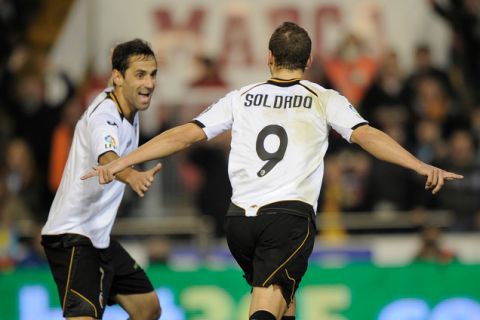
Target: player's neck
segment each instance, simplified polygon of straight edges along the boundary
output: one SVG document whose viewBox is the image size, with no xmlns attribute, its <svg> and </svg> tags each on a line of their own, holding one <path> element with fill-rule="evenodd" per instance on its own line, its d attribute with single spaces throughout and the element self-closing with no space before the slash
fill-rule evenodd
<svg viewBox="0 0 480 320">
<path fill-rule="evenodd" d="M 287 80 L 302 79 L 304 74 L 303 70 L 299 69 L 292 70 L 288 69 L 275 69 L 277 70 L 272 70 L 272 78 L 283 80 Z"/>
<path fill-rule="evenodd" d="M 116 99 L 117 107 L 124 118 L 125 118 L 130 122 L 132 123 L 136 112 L 133 107 L 130 106 L 120 90 L 118 90 L 114 89 L 113 93 Z"/>
</svg>

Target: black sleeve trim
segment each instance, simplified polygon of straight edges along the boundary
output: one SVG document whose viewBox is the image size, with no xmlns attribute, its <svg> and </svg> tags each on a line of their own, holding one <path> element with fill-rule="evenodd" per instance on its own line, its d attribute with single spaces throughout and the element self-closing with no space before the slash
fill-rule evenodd
<svg viewBox="0 0 480 320">
<path fill-rule="evenodd" d="M 362 126 L 370 124 L 367 122 L 362 122 L 360 123 L 359 123 L 352 127 L 351 130 L 353 130 L 357 129 L 357 128 Z"/>
<path fill-rule="evenodd" d="M 203 129 L 204 127 L 205 129 L 205 125 L 201 122 L 197 120 L 193 120 L 189 122 L 195 124 L 198 126 Z"/>
</svg>

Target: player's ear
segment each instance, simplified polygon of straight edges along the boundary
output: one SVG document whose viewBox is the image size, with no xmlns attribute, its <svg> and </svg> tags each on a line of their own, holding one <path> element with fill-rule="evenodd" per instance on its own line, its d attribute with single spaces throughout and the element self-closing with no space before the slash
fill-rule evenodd
<svg viewBox="0 0 480 320">
<path fill-rule="evenodd" d="M 116 86 L 121 86 L 123 83 L 123 77 L 121 73 L 121 72 L 116 69 L 115 69 L 113 70 L 112 71 L 112 77 L 113 85 Z"/>
<path fill-rule="evenodd" d="M 270 49 L 268 53 L 268 58 L 267 60 L 268 66 L 273 66 L 275 62 L 275 59 Z"/>
<path fill-rule="evenodd" d="M 309 69 L 311 66 L 313 62 L 313 58 L 311 54 L 310 55 L 307 61 L 305 69 Z"/>
</svg>

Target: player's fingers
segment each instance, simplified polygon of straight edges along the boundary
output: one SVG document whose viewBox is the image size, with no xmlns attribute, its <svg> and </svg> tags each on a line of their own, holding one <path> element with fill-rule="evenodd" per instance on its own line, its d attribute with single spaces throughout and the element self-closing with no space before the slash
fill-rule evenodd
<svg viewBox="0 0 480 320">
<path fill-rule="evenodd" d="M 85 180 L 98 175 L 99 174 L 95 171 L 90 171 L 79 178 L 82 180 Z"/>
<path fill-rule="evenodd" d="M 101 184 L 107 184 L 108 182 L 108 173 L 104 171 L 106 170 L 101 170 L 99 173 L 99 180 Z"/>
<path fill-rule="evenodd" d="M 432 172 L 432 178 L 431 183 L 429 189 L 434 189 L 438 182 L 438 171 L 435 167 Z"/>
<path fill-rule="evenodd" d="M 431 185 L 431 188 L 435 188 L 438 183 L 439 174 L 439 170 L 435 168 L 433 171 L 433 177 Z"/>
<path fill-rule="evenodd" d="M 108 170 L 102 170 L 102 173 L 104 184 L 107 184 L 114 180 L 115 176 Z"/>
<path fill-rule="evenodd" d="M 82 176 L 81 177 L 80 179 L 83 180 L 85 180 L 95 176 L 99 176 L 98 175 L 97 167 L 93 167 L 92 170 L 91 170 Z"/>
<path fill-rule="evenodd" d="M 142 189 L 141 185 L 137 185 L 139 186 L 135 186 L 133 189 L 135 192 L 139 197 L 143 197 L 144 195 L 144 191 Z"/>
<path fill-rule="evenodd" d="M 462 179 L 464 178 L 463 175 L 456 174 L 451 172 L 445 172 L 445 180 L 449 181 Z"/>
<path fill-rule="evenodd" d="M 427 181 L 426 179 L 425 189 L 430 189 L 432 185 L 433 177 L 434 173 L 433 170 L 430 170 L 427 175 Z"/>
<path fill-rule="evenodd" d="M 443 170 L 438 170 L 438 178 L 437 183 L 433 191 L 432 190 L 432 194 L 435 194 L 440 191 L 444 184 L 444 174 Z"/>
<path fill-rule="evenodd" d="M 158 173 L 161 169 L 162 165 L 161 163 L 157 163 L 150 171 L 151 171 L 152 175 L 153 176 Z"/>
</svg>

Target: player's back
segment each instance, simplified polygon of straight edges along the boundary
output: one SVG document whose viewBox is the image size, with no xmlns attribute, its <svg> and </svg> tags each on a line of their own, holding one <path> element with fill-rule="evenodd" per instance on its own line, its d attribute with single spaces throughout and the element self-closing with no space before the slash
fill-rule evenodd
<svg viewBox="0 0 480 320">
<path fill-rule="evenodd" d="M 323 171 L 323 158 L 328 145 L 328 128 L 325 108 L 330 92 L 308 81 L 281 81 L 273 80 L 239 90 L 238 99 L 233 112 L 232 141 L 229 168 L 230 178 L 234 189 L 232 201 L 243 207 L 258 206 L 282 200 L 299 200 L 314 205 L 319 194 Z"/>
</svg>

